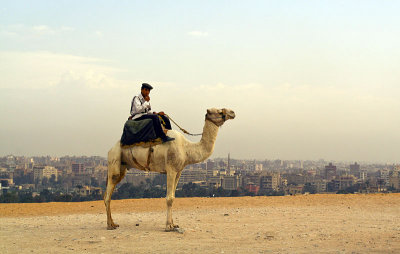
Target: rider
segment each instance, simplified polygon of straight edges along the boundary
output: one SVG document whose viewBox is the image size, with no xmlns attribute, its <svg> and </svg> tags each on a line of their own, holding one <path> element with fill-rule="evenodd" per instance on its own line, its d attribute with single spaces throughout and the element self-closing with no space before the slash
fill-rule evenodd
<svg viewBox="0 0 400 254">
<path fill-rule="evenodd" d="M 141 93 L 138 95 L 133 97 L 131 105 L 131 109 L 130 114 L 132 115 L 128 118 L 136 121 L 146 119 L 152 119 L 152 121 L 156 135 L 161 138 L 163 142 L 166 142 L 174 140 L 174 138 L 168 137 L 163 131 L 161 124 L 160 117 L 165 124 L 164 126 L 167 130 L 171 130 L 171 125 L 169 120 L 162 111 L 157 113 L 155 112 L 151 113 L 150 96 L 149 98 L 150 91 L 154 88 L 147 83 L 143 83 L 141 89 Z"/>
</svg>

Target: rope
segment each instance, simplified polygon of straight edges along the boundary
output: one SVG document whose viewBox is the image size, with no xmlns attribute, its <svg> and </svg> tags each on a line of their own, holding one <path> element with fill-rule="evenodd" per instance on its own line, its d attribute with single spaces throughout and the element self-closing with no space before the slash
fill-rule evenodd
<svg viewBox="0 0 400 254">
<path fill-rule="evenodd" d="M 187 131 L 178 125 L 171 117 L 166 114 L 164 115 L 171 121 L 183 132 L 188 135 L 194 136 L 198 136 L 202 135 L 202 133 L 196 134 L 192 134 Z"/>
</svg>

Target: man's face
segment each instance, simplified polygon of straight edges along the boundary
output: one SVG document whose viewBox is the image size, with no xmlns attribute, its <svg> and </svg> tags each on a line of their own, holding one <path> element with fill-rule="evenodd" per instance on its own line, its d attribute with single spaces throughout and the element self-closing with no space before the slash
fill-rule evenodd
<svg viewBox="0 0 400 254">
<path fill-rule="evenodd" d="M 141 91 L 142 96 L 144 97 L 149 96 L 150 92 L 150 90 L 146 88 L 142 88 Z"/>
</svg>

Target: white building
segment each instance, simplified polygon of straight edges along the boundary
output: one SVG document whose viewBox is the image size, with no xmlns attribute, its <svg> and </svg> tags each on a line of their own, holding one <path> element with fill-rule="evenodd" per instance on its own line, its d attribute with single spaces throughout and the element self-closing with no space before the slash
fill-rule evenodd
<svg viewBox="0 0 400 254">
<path fill-rule="evenodd" d="M 49 166 L 45 166 L 43 170 L 43 174 L 42 172 L 43 177 L 48 177 L 46 178 L 50 179 L 52 175 L 55 175 L 55 179 L 57 182 L 58 176 L 58 171 L 55 167 Z"/>
<path fill-rule="evenodd" d="M 34 179 L 42 179 L 45 177 L 49 179 L 50 179 L 52 175 L 55 175 L 55 180 L 59 179 L 58 178 L 58 170 L 54 167 L 50 166 L 46 166 L 44 167 L 34 167 Z"/>
</svg>

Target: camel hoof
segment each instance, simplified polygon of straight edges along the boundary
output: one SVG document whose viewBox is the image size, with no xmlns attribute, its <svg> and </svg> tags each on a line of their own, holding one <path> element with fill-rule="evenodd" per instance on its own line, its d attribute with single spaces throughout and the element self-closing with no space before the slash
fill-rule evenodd
<svg viewBox="0 0 400 254">
<path fill-rule="evenodd" d="M 112 223 L 112 224 L 107 226 L 107 229 L 110 230 L 114 230 L 118 227 L 120 226 L 117 224 Z"/>
<path fill-rule="evenodd" d="M 180 226 L 176 225 L 168 225 L 165 230 L 167 232 L 174 232 L 172 231 L 176 232 L 183 233 L 183 230 L 178 227 Z"/>
</svg>

